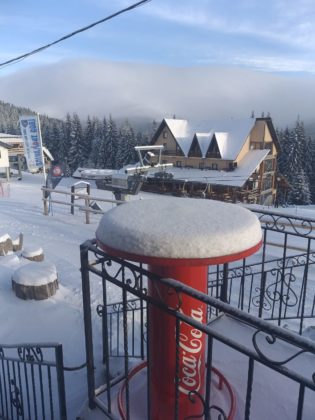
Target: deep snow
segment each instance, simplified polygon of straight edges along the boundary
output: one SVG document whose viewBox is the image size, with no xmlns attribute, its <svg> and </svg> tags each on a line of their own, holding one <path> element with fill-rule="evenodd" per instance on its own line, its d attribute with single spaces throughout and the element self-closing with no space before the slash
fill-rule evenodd
<svg viewBox="0 0 315 420">
<path fill-rule="evenodd" d="M 100 215 L 91 215 L 91 225 L 86 225 L 83 212 L 76 209 L 73 217 L 69 207 L 53 204 L 49 216 L 43 216 L 42 193 L 40 189 L 44 182 L 43 176 L 24 173 L 21 181 L 12 179 L 9 197 L 0 197 L 0 235 L 8 234 L 14 239 L 21 231 L 24 236 L 24 245 L 33 249 L 43 248 L 45 260 L 55 265 L 58 273 L 59 288 L 56 295 L 44 301 L 24 301 L 17 298 L 11 289 L 11 275 L 20 266 L 27 263 L 22 257 L 21 252 L 17 252 L 15 256 L 0 257 L 0 344 L 6 344 L 36 342 L 59 342 L 63 344 L 64 352 L 64 362 L 67 367 L 81 365 L 85 360 L 84 335 L 81 288 L 79 245 L 86 240 L 93 238 L 100 219 Z M 66 380 L 69 418 L 74 419 L 87 395 L 85 370 L 65 374 Z M 239 394 L 245 376 L 246 368 L 246 361 L 238 361 L 235 352 L 228 357 L 229 362 L 220 366 L 225 374 L 232 382 Z M 292 410 L 286 391 L 283 391 L 284 399 L 279 407 L 267 403 L 267 415 L 255 420 L 263 420 L 267 418 L 288 419 L 295 416 L 295 402 Z M 270 386 L 266 387 L 263 374 L 265 368 L 257 367 L 262 371 L 261 382 L 255 385 L 254 396 L 264 397 L 264 402 L 268 401 Z M 96 353 L 94 358 L 100 360 L 101 341 L 100 322 L 95 322 L 94 337 Z M 98 281 L 92 288 L 92 306 L 95 307 L 99 302 L 101 285 Z M 295 393 L 295 386 L 276 383 L 279 379 L 275 378 L 274 387 Z M 306 214 L 310 217 L 315 217 L 315 209 L 293 209 L 294 214 Z M 93 195 L 101 197 L 113 198 L 111 193 L 93 190 Z M 141 194 L 133 199 L 157 197 L 155 195 Z M 113 208 L 116 204 L 102 203 L 101 207 L 105 209 Z M 65 180 L 60 188 L 68 189 L 70 180 Z M 93 319 L 97 318 L 96 311 L 92 311 Z M 114 291 L 110 299 L 115 300 Z M 261 404 L 253 399 L 253 404 Z"/>
</svg>

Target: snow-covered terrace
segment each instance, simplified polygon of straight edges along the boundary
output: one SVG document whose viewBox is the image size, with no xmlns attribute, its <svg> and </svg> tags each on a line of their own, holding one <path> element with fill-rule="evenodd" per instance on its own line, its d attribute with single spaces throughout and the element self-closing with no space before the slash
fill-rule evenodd
<svg viewBox="0 0 315 420">
<path fill-rule="evenodd" d="M 63 344 L 64 366 L 78 366 L 85 361 L 84 333 L 79 253 L 79 244 L 94 236 L 100 216 L 92 213 L 90 226 L 85 224 L 82 212 L 78 211 L 72 216 L 69 209 L 54 203 L 50 215 L 44 217 L 40 187 L 44 184 L 42 175 L 23 174 L 22 181 L 12 181 L 10 196 L 0 198 L 0 234 L 10 234 L 13 238 L 23 231 L 25 245 L 39 246 L 43 248 L 46 260 L 55 264 L 58 272 L 59 289 L 56 295 L 45 301 L 21 301 L 12 293 L 11 280 L 12 273 L 23 263 L 20 253 L 10 257 L 0 257 L 0 344 L 58 342 Z M 227 298 L 231 313 L 234 307 L 242 309 L 245 321 L 248 312 L 256 318 L 269 319 L 270 327 L 279 323 L 293 340 L 298 335 L 287 330 L 300 331 L 310 348 L 315 343 L 306 337 L 314 338 L 315 243 L 314 234 L 315 213 L 313 207 L 277 209 L 276 215 L 269 209 L 255 206 L 256 211 L 264 211 L 263 217 L 268 227 L 265 250 L 258 253 L 250 260 L 229 267 Z M 255 361 L 254 366 L 250 413 L 246 418 L 244 411 L 249 368 L 248 357 L 215 340 L 213 364 L 222 371 L 234 389 L 238 403 L 235 419 L 313 420 L 315 411 L 314 392 L 306 386 L 304 398 L 300 393 L 299 383 L 279 373 L 268 366 Z M 92 274 L 91 303 L 93 329 L 96 385 L 104 386 L 97 391 L 104 390 L 105 371 L 103 361 L 102 323 L 97 311 L 102 302 L 102 282 Z M 87 398 L 86 371 L 80 370 L 73 372 L 65 372 L 68 419 L 76 418 L 82 405 Z M 123 335 L 121 328 L 118 336 L 115 332 L 117 325 L 113 319 L 110 349 L 112 355 L 111 364 L 111 375 L 122 372 L 121 360 L 124 353 Z M 108 282 L 108 313 L 123 325 L 122 289 Z M 248 327 L 237 329 L 230 324 L 235 320 L 227 317 L 224 335 L 236 341 L 241 339 L 243 347 L 254 353 Z M 297 357 L 289 363 L 289 368 L 298 369 L 301 375 L 311 381 L 314 370 L 313 353 L 305 352 L 301 358 Z M 209 296 L 216 298 L 220 290 L 222 267 L 213 267 L 209 280 Z M 281 346 L 267 355 L 281 361 L 293 353 L 291 348 Z M 133 325 L 132 313 L 139 333 L 141 322 L 140 312 L 131 312 L 131 302 L 128 311 L 129 326 Z M 263 351 L 279 345 L 279 338 L 272 345 L 272 340 L 266 341 L 264 334 L 259 340 Z M 129 343 L 128 352 L 141 354 L 140 333 L 133 344 Z M 112 266 L 103 265 L 113 279 L 122 266 L 113 261 Z M 100 410 L 88 410 L 89 419 L 103 419 L 105 414 Z M 58 188 L 68 190 L 75 181 L 68 178 Z M 95 190 L 93 194 L 109 198 L 113 195 L 107 191 Z M 132 199 L 149 199 L 158 195 L 142 193 Z M 220 326 L 213 322 L 212 332 L 217 335 Z M 298 412 L 298 401 L 304 401 L 303 413 Z M 108 210 L 115 205 L 107 204 L 103 209 Z M 145 400 L 144 396 L 136 401 L 137 405 Z M 127 277 L 136 280 L 130 270 Z M 8 349 L 2 349 L 4 356 L 8 354 Z M 282 289 L 283 299 L 278 299 Z M 38 396 L 38 408 L 42 404 Z M 287 247 L 283 247 L 285 236 Z M 133 361 L 138 364 L 139 357 Z M 91 259 L 95 263 L 95 254 Z M 56 389 L 52 390 L 56 398 Z M 140 420 L 136 416 L 131 420 Z M 2 371 L 0 359 L 0 376 Z"/>
<path fill-rule="evenodd" d="M 171 173 L 174 179 L 181 181 L 220 185 L 238 187 L 242 187 L 248 179 L 268 154 L 270 150 L 250 150 L 233 171 L 203 170 L 191 168 L 181 168 L 175 167 L 167 169 L 167 173 Z M 148 175 L 148 177 L 154 177 L 154 174 L 160 170 L 154 168 Z"/>
</svg>

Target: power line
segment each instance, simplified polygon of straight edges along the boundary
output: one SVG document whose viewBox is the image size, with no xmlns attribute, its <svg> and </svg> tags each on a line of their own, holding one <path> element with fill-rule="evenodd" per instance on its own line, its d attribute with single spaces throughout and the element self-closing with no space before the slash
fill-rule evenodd
<svg viewBox="0 0 315 420">
<path fill-rule="evenodd" d="M 4 62 L 0 63 L 0 67 L 20 61 L 30 56 L 40 52 L 44 50 L 65 40 L 74 36 L 106 21 L 110 20 L 119 15 L 143 5 L 144 4 L 149 2 L 152 0 L 143 0 L 134 4 L 115 13 L 93 23 L 77 30 L 58 39 L 57 40 L 43 46 L 17 57 Z"/>
</svg>

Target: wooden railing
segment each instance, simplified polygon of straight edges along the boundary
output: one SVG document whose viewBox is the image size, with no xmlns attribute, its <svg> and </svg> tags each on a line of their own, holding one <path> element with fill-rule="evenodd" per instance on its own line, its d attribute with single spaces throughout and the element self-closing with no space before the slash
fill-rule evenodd
<svg viewBox="0 0 315 420">
<path fill-rule="evenodd" d="M 124 203 L 124 201 L 121 201 L 91 196 L 89 191 L 85 193 L 73 192 L 64 191 L 45 187 L 41 187 L 43 194 L 44 215 L 48 215 L 50 211 L 50 204 L 52 203 L 70 206 L 72 216 L 74 213 L 74 208 L 77 208 L 85 212 L 85 220 L 86 224 L 90 224 L 90 213 L 99 214 L 104 214 L 105 211 L 91 208 L 92 201 L 117 204 L 118 205 Z M 62 195 L 66 197 L 70 197 L 70 202 L 52 199 L 52 194 L 58 194 Z M 84 205 L 74 203 L 74 199 L 84 199 Z"/>
</svg>

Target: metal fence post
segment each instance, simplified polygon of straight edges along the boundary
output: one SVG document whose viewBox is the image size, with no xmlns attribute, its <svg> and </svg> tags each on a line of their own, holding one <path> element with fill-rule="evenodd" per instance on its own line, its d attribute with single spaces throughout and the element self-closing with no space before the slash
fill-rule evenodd
<svg viewBox="0 0 315 420">
<path fill-rule="evenodd" d="M 58 345 L 55 349 L 56 361 L 56 367 L 57 379 L 58 387 L 59 405 L 59 409 L 60 419 L 62 420 L 66 420 L 67 418 L 66 400 L 65 389 L 64 373 L 63 366 L 63 354 L 62 345 Z"/>
<path fill-rule="evenodd" d="M 81 272 L 82 282 L 83 313 L 84 315 L 85 342 L 86 352 L 87 376 L 88 388 L 88 394 L 89 408 L 94 409 L 96 405 L 94 400 L 95 394 L 95 383 L 94 366 L 93 343 L 91 311 L 90 288 L 90 283 L 88 265 L 88 246 L 89 246 L 86 242 L 80 245 Z"/>
<path fill-rule="evenodd" d="M 228 263 L 224 263 L 226 264 L 223 264 L 223 276 L 221 290 L 220 296 L 220 300 L 223 302 L 227 302 L 228 300 L 227 293 L 228 295 Z"/>
</svg>

